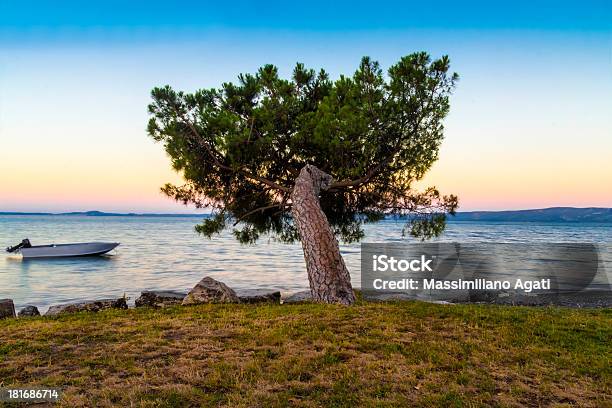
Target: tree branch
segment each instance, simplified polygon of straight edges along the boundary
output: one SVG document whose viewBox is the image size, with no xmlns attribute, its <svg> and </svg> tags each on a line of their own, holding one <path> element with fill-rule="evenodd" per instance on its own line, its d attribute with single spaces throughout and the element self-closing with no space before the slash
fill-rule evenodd
<svg viewBox="0 0 612 408">
<path fill-rule="evenodd" d="M 238 173 L 246 177 L 264 184 L 276 189 L 288 193 L 292 192 L 290 188 L 283 186 L 272 181 L 249 173 L 241 169 L 235 169 L 220 162 L 220 161 L 210 147 L 206 143 L 202 143 L 202 138 L 197 130 L 189 120 L 186 120 L 181 114 L 181 118 L 186 125 L 188 126 L 196 140 L 195 140 L 200 146 L 204 147 L 207 152 L 214 162 L 216 166 L 227 171 L 234 172 Z"/>
<path fill-rule="evenodd" d="M 267 206 L 257 208 L 248 212 L 237 219 L 233 225 L 236 226 L 239 222 L 243 220 L 249 216 L 257 212 L 262 212 L 269 209 L 278 207 L 282 207 L 282 203 L 277 203 L 279 204 L 275 204 Z"/>
<path fill-rule="evenodd" d="M 387 158 L 368 170 L 364 176 L 356 179 L 339 182 L 335 182 L 330 185 L 329 190 L 351 187 L 357 187 L 366 183 L 367 183 L 388 165 L 393 159 L 396 154 L 400 151 L 402 138 L 398 138 L 397 144 L 395 145 L 393 150 L 387 157 Z M 432 87 L 430 96 L 427 104 L 423 103 L 421 111 L 423 110 L 425 105 L 430 106 L 433 102 L 434 97 L 437 89 L 437 84 Z M 423 120 L 426 115 L 421 115 L 416 122 L 414 132 L 417 132 Z"/>
<path fill-rule="evenodd" d="M 399 152 L 401 145 L 401 139 L 398 138 L 398 142 L 391 153 L 382 161 L 375 166 L 370 168 L 365 175 L 357 179 L 339 182 L 335 182 L 331 184 L 328 190 L 350 187 L 357 187 L 367 183 L 388 165 L 393 159 L 395 155 Z"/>
</svg>

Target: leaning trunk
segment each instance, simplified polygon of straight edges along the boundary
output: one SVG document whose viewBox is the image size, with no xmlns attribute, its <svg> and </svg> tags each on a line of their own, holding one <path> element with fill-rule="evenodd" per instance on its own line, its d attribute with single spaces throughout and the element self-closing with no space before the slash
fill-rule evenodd
<svg viewBox="0 0 612 408">
<path fill-rule="evenodd" d="M 311 165 L 306 165 L 297 177 L 291 197 L 292 203 L 292 213 L 302 244 L 312 296 L 317 301 L 332 303 L 339 303 L 348 305 L 354 303 L 355 299 L 350 280 L 350 275 L 339 250 L 339 246 L 328 221 L 320 206 L 319 195 L 320 191 L 328 189 L 333 179 L 330 175 Z"/>
</svg>

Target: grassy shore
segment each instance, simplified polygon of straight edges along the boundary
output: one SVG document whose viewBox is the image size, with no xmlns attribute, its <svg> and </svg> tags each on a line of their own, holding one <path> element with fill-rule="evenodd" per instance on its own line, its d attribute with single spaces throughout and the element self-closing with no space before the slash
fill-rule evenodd
<svg viewBox="0 0 612 408">
<path fill-rule="evenodd" d="M 353 307 L 308 304 L 298 305 L 212 305 L 75 314 L 54 318 L 15 319 L 0 321 L 0 386 L 57 386 L 64 389 L 63 406 L 139 406 L 162 407 L 205 406 L 330 406 L 334 407 L 419 405 L 424 406 L 611 406 L 612 309 L 591 310 L 464 305 L 438 305 L 414 302 L 360 303 Z"/>
</svg>

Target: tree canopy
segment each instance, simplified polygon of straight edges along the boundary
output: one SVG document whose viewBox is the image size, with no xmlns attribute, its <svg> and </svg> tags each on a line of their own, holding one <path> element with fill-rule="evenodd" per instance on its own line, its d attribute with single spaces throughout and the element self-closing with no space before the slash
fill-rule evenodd
<svg viewBox="0 0 612 408">
<path fill-rule="evenodd" d="M 223 83 L 219 89 L 204 89 L 189 93 L 177 91 L 168 86 L 153 89 L 148 132 L 155 140 L 163 143 L 175 169 L 182 172 L 186 183 L 180 186 L 166 184 L 161 191 L 176 200 L 199 207 L 212 207 L 214 216 L 196 227 L 197 231 L 209 237 L 227 227 L 234 227 L 234 234 L 242 243 L 255 242 L 262 234 L 271 233 L 283 241 L 290 242 L 298 238 L 291 214 L 291 190 L 301 169 L 309 163 L 333 177 L 333 182 L 320 196 L 320 204 L 335 234 L 344 241 L 356 241 L 363 237 L 363 223 L 380 221 L 386 215 L 407 216 L 412 235 L 425 238 L 441 234 L 447 213 L 454 213 L 458 203 L 456 195 L 442 195 L 433 187 L 417 193 L 411 186 L 423 176 L 438 157 L 439 147 L 443 139 L 443 120 L 449 110 L 449 97 L 458 79 L 457 74 L 449 73 L 449 57 L 432 60 L 427 53 L 421 52 L 403 57 L 384 74 L 378 63 L 365 56 L 354 74 L 332 81 L 324 70 L 316 71 L 297 63 L 289 80 L 281 78 L 275 65 L 265 65 L 254 74 L 240 74 L 237 83 Z"/>
</svg>

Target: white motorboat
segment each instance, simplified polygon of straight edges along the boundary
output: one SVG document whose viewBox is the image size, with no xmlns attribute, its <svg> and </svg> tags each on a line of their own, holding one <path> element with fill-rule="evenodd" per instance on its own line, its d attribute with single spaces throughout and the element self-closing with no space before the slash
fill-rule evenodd
<svg viewBox="0 0 612 408">
<path fill-rule="evenodd" d="M 97 242 L 62 244 L 56 244 L 32 246 L 28 239 L 24 239 L 20 244 L 6 249 L 7 252 L 14 253 L 20 252 L 24 259 L 35 258 L 77 257 L 94 256 L 105 254 L 117 247 L 119 243 Z"/>
</svg>

